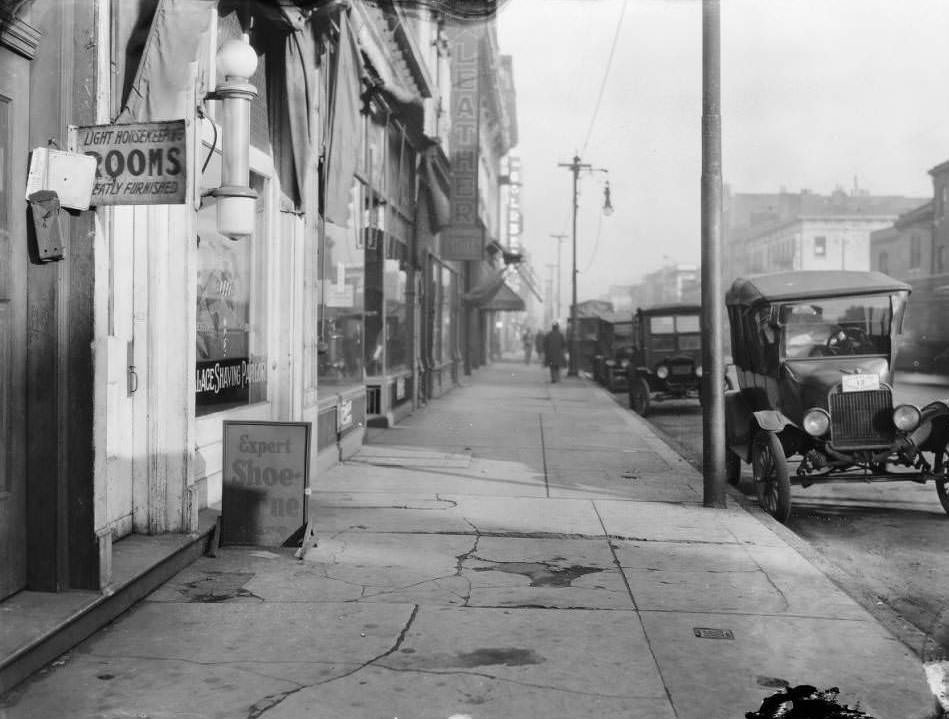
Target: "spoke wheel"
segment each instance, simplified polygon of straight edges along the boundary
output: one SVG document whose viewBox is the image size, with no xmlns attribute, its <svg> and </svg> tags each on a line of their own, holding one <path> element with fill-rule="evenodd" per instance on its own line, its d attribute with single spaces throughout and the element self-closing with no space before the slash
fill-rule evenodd
<svg viewBox="0 0 949 719">
<path fill-rule="evenodd" d="M 949 448 L 945 448 L 936 456 L 935 477 L 935 482 L 937 494 L 944 511 L 949 515 Z"/>
<path fill-rule="evenodd" d="M 643 378 L 634 378 L 629 391 L 629 398 L 630 408 L 638 414 L 645 417 L 649 410 L 649 391 L 648 386 Z"/>
<path fill-rule="evenodd" d="M 755 436 L 752 448 L 752 467 L 756 493 L 760 505 L 779 522 L 786 523 L 790 515 L 791 506 L 789 477 L 787 463 L 782 445 L 775 432 L 759 431 Z"/>
</svg>

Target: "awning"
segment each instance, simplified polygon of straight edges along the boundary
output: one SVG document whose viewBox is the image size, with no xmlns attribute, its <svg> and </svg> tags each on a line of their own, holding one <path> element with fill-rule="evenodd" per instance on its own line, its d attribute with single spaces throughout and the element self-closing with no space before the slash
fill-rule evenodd
<svg viewBox="0 0 949 719">
<path fill-rule="evenodd" d="M 504 276 L 504 270 L 498 270 L 483 280 L 470 291 L 463 296 L 464 302 L 486 311 L 523 311 L 527 308 L 522 298 L 505 283 Z"/>
<path fill-rule="evenodd" d="M 439 155 L 440 149 L 436 144 L 422 153 L 422 178 L 421 187 L 427 198 L 428 219 L 431 231 L 436 234 L 450 224 L 450 204 L 448 193 L 447 180 L 442 181 L 444 171 L 439 166 Z"/>
<path fill-rule="evenodd" d="M 504 270 L 496 270 L 483 279 L 468 292 L 463 295 L 463 300 L 469 304 L 480 306 L 492 299 L 504 283 Z"/>
<path fill-rule="evenodd" d="M 212 16 L 218 5 L 217 0 L 160 0 L 155 10 L 133 82 L 117 122 L 124 123 L 181 119 L 190 116 L 194 99 L 190 90 L 191 76 L 186 70 L 189 63 L 196 60 L 202 35 L 209 30 Z M 143 21 L 148 14 L 143 10 Z"/>
<path fill-rule="evenodd" d="M 328 141 L 324 171 L 323 202 L 322 210 L 326 219 L 344 227 L 348 225 L 353 177 L 357 167 L 359 154 L 363 151 L 360 113 L 361 103 L 360 97 L 362 68 L 361 57 L 355 37 L 350 28 L 348 12 L 343 11 L 339 16 L 339 46 L 333 83 Z"/>
<path fill-rule="evenodd" d="M 490 301 L 480 307 L 481 310 L 488 311 L 526 311 L 525 301 L 504 282 Z"/>
</svg>

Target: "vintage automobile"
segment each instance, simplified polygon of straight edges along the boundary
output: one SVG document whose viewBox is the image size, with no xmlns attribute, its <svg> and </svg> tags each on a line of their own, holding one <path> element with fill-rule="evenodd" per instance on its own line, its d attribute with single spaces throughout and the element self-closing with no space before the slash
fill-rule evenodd
<svg viewBox="0 0 949 719">
<path fill-rule="evenodd" d="M 750 463 L 755 490 L 762 507 L 782 523 L 791 515 L 791 483 L 806 487 L 820 481 L 881 481 L 908 480 L 921 483 L 933 478 L 942 507 L 949 514 L 947 446 L 949 439 L 949 403 L 938 399 L 921 408 L 893 402 L 894 360 L 910 286 L 878 272 L 842 271 L 791 271 L 736 279 L 725 296 L 738 389 L 725 393 L 726 473 L 731 484 L 739 483 L 742 461 Z"/>
<path fill-rule="evenodd" d="M 599 318 L 597 353 L 594 357 L 593 378 L 611 392 L 622 392 L 627 390 L 627 381 L 626 370 L 632 353 L 633 339 L 632 335 L 633 317 L 631 313 L 610 313 Z"/>
<path fill-rule="evenodd" d="M 699 398 L 702 373 L 701 358 L 700 306 L 696 304 L 676 303 L 638 309 L 634 315 L 632 329 L 632 345 L 626 372 L 630 408 L 645 417 L 653 403 L 670 399 Z"/>
</svg>

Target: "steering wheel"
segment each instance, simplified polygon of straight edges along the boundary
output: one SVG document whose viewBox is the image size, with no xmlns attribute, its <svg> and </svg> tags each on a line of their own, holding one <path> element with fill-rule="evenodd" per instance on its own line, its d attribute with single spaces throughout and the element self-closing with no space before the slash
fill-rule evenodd
<svg viewBox="0 0 949 719">
<path fill-rule="evenodd" d="M 825 344 L 826 354 L 834 355 L 857 354 L 866 346 L 870 345 L 869 337 L 863 328 L 856 326 L 845 326 L 835 325 L 832 330 Z"/>
</svg>

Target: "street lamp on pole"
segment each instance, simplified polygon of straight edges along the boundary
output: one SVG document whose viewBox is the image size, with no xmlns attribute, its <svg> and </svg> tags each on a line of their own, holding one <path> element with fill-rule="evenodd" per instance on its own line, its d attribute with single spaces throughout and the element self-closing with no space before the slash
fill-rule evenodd
<svg viewBox="0 0 949 719">
<path fill-rule="evenodd" d="M 589 163 L 582 163 L 579 156 L 575 155 L 571 163 L 558 163 L 558 166 L 569 168 L 572 173 L 572 190 L 573 194 L 572 215 L 572 292 L 570 312 L 570 342 L 568 371 L 567 376 L 578 376 L 578 343 L 577 296 L 577 228 L 578 192 L 579 175 L 581 171 L 608 173 L 606 169 L 592 167 Z M 611 215 L 613 210 L 608 181 L 605 187 L 603 212 L 607 215 Z"/>
</svg>

